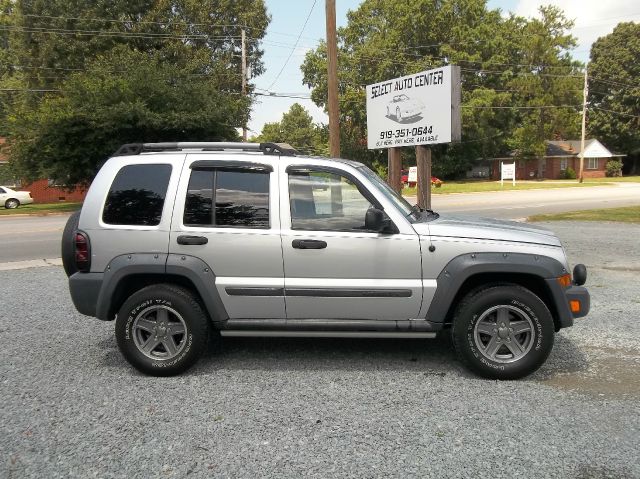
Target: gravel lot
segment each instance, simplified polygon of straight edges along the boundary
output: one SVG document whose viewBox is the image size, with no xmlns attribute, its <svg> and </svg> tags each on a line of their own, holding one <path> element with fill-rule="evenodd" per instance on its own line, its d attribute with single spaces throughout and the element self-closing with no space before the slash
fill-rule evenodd
<svg viewBox="0 0 640 479">
<path fill-rule="evenodd" d="M 78 315 L 71 304 L 62 268 L 50 267 L 3 272 L 2 306 L 0 310 L 0 374 L 2 406 L 0 410 L 0 477 L 285 477 L 506 477 L 640 478 L 640 320 L 640 253 L 637 247 L 640 226 L 612 224 L 549 223 L 565 241 L 572 264 L 579 260 L 590 267 L 588 285 L 592 294 L 592 315 L 557 335 L 555 349 L 545 366 L 529 379 L 513 382 L 487 381 L 470 376 L 455 360 L 449 340 L 360 340 L 226 339 L 224 351 L 210 354 L 190 373 L 176 378 L 147 378 L 132 370 L 119 354 L 113 335 L 113 325 Z"/>
</svg>

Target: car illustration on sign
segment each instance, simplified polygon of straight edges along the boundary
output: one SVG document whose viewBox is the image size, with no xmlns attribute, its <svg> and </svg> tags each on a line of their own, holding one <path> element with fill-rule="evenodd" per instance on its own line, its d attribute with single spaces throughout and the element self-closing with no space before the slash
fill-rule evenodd
<svg viewBox="0 0 640 479">
<path fill-rule="evenodd" d="M 401 94 L 393 97 L 393 98 L 387 105 L 387 117 L 392 119 L 399 123 L 401 123 L 409 119 L 420 117 L 423 113 L 425 106 L 421 101 L 412 99 L 405 94 Z"/>
</svg>

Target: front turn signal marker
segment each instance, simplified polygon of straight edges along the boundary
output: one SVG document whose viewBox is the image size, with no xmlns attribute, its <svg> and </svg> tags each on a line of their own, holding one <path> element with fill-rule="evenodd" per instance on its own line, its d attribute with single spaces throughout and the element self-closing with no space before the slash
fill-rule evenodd
<svg viewBox="0 0 640 479">
<path fill-rule="evenodd" d="M 561 286 L 566 287 L 572 286 L 571 285 L 572 281 L 571 280 L 571 275 L 569 274 L 565 274 L 565 275 L 558 277 L 557 280 Z"/>
<path fill-rule="evenodd" d="M 581 305 L 579 300 L 571 300 L 570 303 L 570 308 L 573 313 L 577 313 L 580 312 Z"/>
</svg>

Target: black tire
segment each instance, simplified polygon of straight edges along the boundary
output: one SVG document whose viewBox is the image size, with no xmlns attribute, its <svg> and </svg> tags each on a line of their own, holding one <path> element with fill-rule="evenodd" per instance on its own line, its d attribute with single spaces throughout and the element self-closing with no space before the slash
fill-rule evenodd
<svg viewBox="0 0 640 479">
<path fill-rule="evenodd" d="M 479 288 L 469 293 L 457 307 L 454 317 L 452 331 L 453 341 L 458 357 L 469 369 L 481 376 L 494 379 L 518 379 L 533 373 L 544 363 L 551 351 L 553 346 L 555 328 L 552 316 L 544 302 L 529 290 L 517 285 L 496 285 Z"/>
<path fill-rule="evenodd" d="M 209 321 L 203 309 L 192 293 L 181 287 L 168 284 L 146 286 L 129 297 L 118 311 L 115 327 L 116 339 L 120 350 L 129 363 L 143 373 L 155 376 L 170 376 L 180 374 L 195 364 L 206 350 L 210 331 Z M 168 323 L 164 321 L 164 328 L 161 332 L 163 320 L 160 315 L 159 311 L 167 311 Z M 144 330 L 153 322 L 155 318 L 155 333 Z M 144 352 L 142 346 L 157 344 L 150 351 Z M 173 353 L 165 345 L 170 339 L 175 349 Z M 183 334 L 174 332 L 183 328 Z M 174 333 L 170 334 L 173 327 Z"/>
<path fill-rule="evenodd" d="M 6 200 L 5 204 L 5 208 L 8 209 L 15 209 L 19 207 L 20 205 L 20 201 L 14 198 L 9 198 L 11 199 Z"/>
<path fill-rule="evenodd" d="M 79 221 L 80 211 L 79 211 L 72 214 L 68 219 L 63 232 L 61 242 L 61 254 L 64 270 L 68 277 L 69 277 L 78 271 L 75 262 L 75 250 L 74 237 L 79 225 Z"/>
</svg>

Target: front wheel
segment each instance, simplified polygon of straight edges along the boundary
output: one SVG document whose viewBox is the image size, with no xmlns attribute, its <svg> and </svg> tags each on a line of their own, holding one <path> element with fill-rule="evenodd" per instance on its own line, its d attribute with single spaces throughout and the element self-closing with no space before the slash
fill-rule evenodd
<svg viewBox="0 0 640 479">
<path fill-rule="evenodd" d="M 156 376 L 167 376 L 179 374 L 191 367 L 201 356 L 206 349 L 209 335 L 209 321 L 200 304 L 188 290 L 177 286 L 166 284 L 158 284 L 143 288 L 127 299 L 118 312 L 115 331 L 118 345 L 122 353 L 129 363 L 142 372 Z"/>
<path fill-rule="evenodd" d="M 482 376 L 495 379 L 518 379 L 533 373 L 542 365 L 550 353 L 553 345 L 555 327 L 552 316 L 543 301 L 531 291 L 516 285 L 500 285 L 481 288 L 471 292 L 465 297 L 456 310 L 452 330 L 454 346 L 459 357 L 472 371 Z"/>
</svg>

